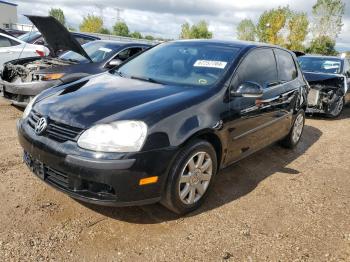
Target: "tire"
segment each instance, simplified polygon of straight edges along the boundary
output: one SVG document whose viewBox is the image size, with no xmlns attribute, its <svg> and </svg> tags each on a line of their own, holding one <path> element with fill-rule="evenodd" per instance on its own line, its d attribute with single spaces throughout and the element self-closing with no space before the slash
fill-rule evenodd
<svg viewBox="0 0 350 262">
<path fill-rule="evenodd" d="M 303 109 L 299 110 L 294 119 L 292 127 L 288 135 L 281 141 L 281 145 L 286 148 L 290 148 L 291 149 L 297 146 L 300 141 L 301 138 L 303 133 L 305 122 L 305 112 Z"/>
<path fill-rule="evenodd" d="M 345 99 L 343 96 L 338 102 L 334 109 L 329 113 L 328 112 L 327 117 L 334 119 L 339 117 L 341 114 L 344 108 L 345 103 Z"/>
<path fill-rule="evenodd" d="M 170 170 L 164 196 L 161 202 L 165 207 L 178 214 L 181 215 L 194 211 L 202 205 L 206 198 L 213 184 L 215 176 L 217 172 L 217 157 L 216 152 L 212 145 L 206 141 L 202 140 L 195 140 L 182 149 L 182 150 L 176 158 Z M 199 165 L 201 160 L 203 164 Z"/>
</svg>

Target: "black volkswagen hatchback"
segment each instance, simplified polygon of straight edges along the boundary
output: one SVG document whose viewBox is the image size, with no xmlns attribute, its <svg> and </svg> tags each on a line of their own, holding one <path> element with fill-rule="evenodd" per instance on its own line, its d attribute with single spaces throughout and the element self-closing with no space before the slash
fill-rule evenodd
<svg viewBox="0 0 350 262">
<path fill-rule="evenodd" d="M 298 144 L 303 131 L 308 88 L 293 53 L 278 47 L 254 43 L 199 40 L 170 42 L 156 46 L 110 72 L 44 91 L 30 103 L 18 125 L 19 140 L 24 150 L 24 160 L 37 176 L 52 186 L 77 199 L 103 205 L 118 206 L 148 204 L 160 202 L 176 213 L 183 214 L 199 207 L 205 199 L 219 170 L 277 141 L 290 148 Z"/>
</svg>

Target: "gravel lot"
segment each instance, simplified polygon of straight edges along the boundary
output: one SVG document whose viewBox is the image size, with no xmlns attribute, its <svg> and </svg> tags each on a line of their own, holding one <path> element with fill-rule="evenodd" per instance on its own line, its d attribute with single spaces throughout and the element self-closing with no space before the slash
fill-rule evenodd
<svg viewBox="0 0 350 262">
<path fill-rule="evenodd" d="M 221 172 L 213 191 L 204 207 L 196 212 L 180 219 L 159 205 L 124 208 L 104 208 L 80 203 L 49 187 L 32 175 L 22 162 L 21 149 L 17 140 L 15 123 L 22 113 L 0 98 L 0 197 L 1 201 L 0 218 L 0 258 L 4 261 L 77 260 L 132 261 L 198 261 L 350 261 L 350 108 L 347 108 L 341 119 L 334 121 L 321 118 L 311 118 L 307 120 L 304 136 L 300 145 L 293 151 L 283 149 L 276 145 L 264 150 Z"/>
</svg>

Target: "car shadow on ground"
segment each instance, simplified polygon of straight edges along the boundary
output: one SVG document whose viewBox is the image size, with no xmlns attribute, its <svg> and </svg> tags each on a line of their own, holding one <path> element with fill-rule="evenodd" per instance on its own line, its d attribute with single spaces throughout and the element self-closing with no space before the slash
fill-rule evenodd
<svg viewBox="0 0 350 262">
<path fill-rule="evenodd" d="M 277 173 L 291 175 L 297 175 L 300 171 L 288 168 L 288 165 L 306 152 L 311 146 L 317 142 L 322 135 L 320 130 L 311 126 L 305 126 L 303 138 L 299 145 L 293 150 L 284 149 L 278 145 L 273 145 L 219 172 L 212 190 L 202 207 L 186 216 L 195 216 L 202 213 L 219 207 L 236 200 L 252 192 L 258 185 L 262 181 L 268 177 Z M 105 207 L 79 202 L 83 205 L 97 212 L 110 218 L 131 223 L 144 224 L 154 224 L 172 220 L 178 219 L 179 217 L 166 209 L 159 204 L 137 207 L 129 207 L 117 208 Z"/>
</svg>

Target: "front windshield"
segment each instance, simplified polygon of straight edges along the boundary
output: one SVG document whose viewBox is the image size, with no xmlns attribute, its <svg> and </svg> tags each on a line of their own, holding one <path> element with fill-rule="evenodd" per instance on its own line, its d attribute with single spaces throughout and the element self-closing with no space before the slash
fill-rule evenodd
<svg viewBox="0 0 350 262">
<path fill-rule="evenodd" d="M 202 86 L 208 86 L 213 84 L 219 80 L 234 61 L 238 54 L 240 49 L 235 47 L 220 45 L 213 43 L 187 42 L 181 42 L 167 43 L 159 45 L 147 51 L 128 62 L 119 68 L 117 72 L 120 76 L 142 79 L 156 82 L 173 84 Z"/>
<path fill-rule="evenodd" d="M 19 40 L 29 43 L 36 39 L 40 36 L 41 36 L 41 33 L 39 32 L 30 32 L 26 33 L 18 37 Z"/>
<path fill-rule="evenodd" d="M 333 58 L 319 57 L 300 57 L 298 58 L 302 71 L 308 72 L 329 73 L 339 74 L 341 72 L 342 62 L 340 59 Z"/>
<path fill-rule="evenodd" d="M 110 59 L 115 53 L 115 50 L 118 50 L 120 47 L 120 45 L 106 42 L 102 42 L 94 41 L 85 44 L 82 46 L 83 48 L 92 60 L 92 61 L 97 63 L 106 60 Z M 86 58 L 79 54 L 72 51 L 69 51 L 60 56 L 61 59 L 65 60 L 78 62 L 87 63 L 89 62 Z"/>
</svg>

